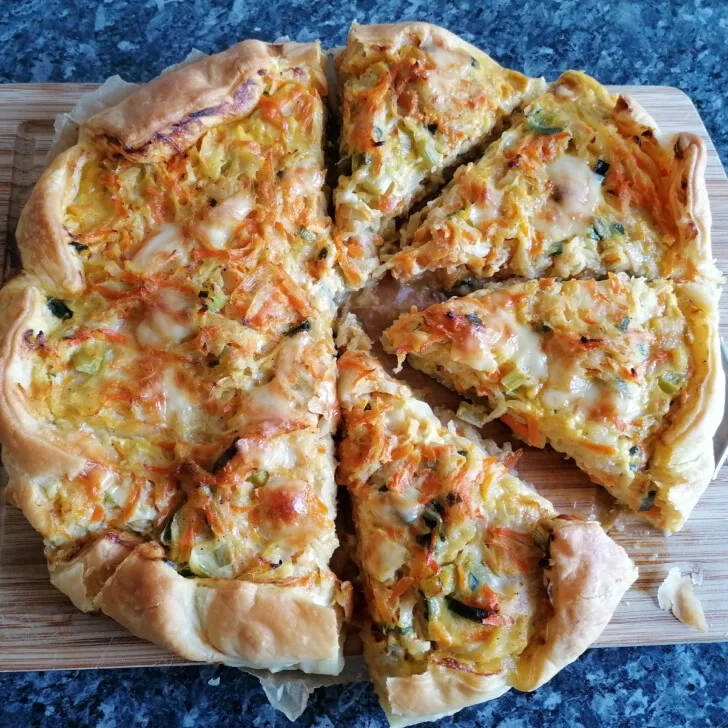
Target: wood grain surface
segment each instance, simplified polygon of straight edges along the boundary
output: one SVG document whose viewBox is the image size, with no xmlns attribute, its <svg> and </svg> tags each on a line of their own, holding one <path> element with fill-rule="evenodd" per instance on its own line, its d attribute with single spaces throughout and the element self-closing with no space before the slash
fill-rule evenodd
<svg viewBox="0 0 728 728">
<path fill-rule="evenodd" d="M 716 481 L 711 484 L 682 532 L 667 536 L 630 516 L 619 515 L 610 535 L 625 547 L 640 568 L 640 575 L 597 644 L 601 646 L 646 645 L 670 643 L 728 640 L 728 473 L 725 467 Z M 49 583 L 40 537 L 26 523 L 18 511 L 2 502 L 0 506 L 0 670 L 118 667 L 179 664 L 184 661 L 162 649 L 133 637 L 106 616 L 83 614 Z M 96 87 L 88 84 L 22 84 L 0 86 L 0 256 L 6 274 L 17 262 L 13 254 L 13 236 L 18 214 L 42 169 L 53 137 L 53 123 L 56 115 L 69 110 L 82 95 Z M 693 104 L 681 91 L 667 87 L 614 87 L 615 91 L 630 93 L 653 115 L 663 132 L 689 131 L 703 136 L 708 147 L 707 181 L 713 216 L 713 251 L 722 270 L 728 269 L 728 181 L 712 144 Z M 518 466 L 522 477 L 530 481 L 563 512 L 590 513 L 607 522 L 614 519 L 614 501 L 555 451 L 527 448 Z M 672 565 L 702 576 L 703 582 L 694 589 L 703 603 L 710 629 L 705 635 L 685 626 L 657 607 L 656 590 Z M 722 334 L 728 334 L 728 297 L 721 300 Z M 496 424 L 494 434 L 502 439 L 506 432 Z"/>
</svg>

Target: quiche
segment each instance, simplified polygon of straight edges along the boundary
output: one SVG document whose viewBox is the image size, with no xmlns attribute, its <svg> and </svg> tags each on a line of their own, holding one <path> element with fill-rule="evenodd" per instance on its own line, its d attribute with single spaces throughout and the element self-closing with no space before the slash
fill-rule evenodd
<svg viewBox="0 0 728 728">
<path fill-rule="evenodd" d="M 323 188 L 323 136 L 326 83 L 318 44 L 269 45 L 248 40 L 224 52 L 164 75 L 84 124 L 77 144 L 56 159 L 37 184 L 20 220 L 17 236 L 24 270 L 0 293 L 0 438 L 10 479 L 7 494 L 44 538 L 52 582 L 85 611 L 102 610 L 133 632 L 193 660 L 336 674 L 342 669 L 340 627 L 348 592 L 327 567 L 335 546 L 335 466 L 332 433 L 337 426 L 336 371 L 331 322 L 341 281 L 336 271 Z"/>
<path fill-rule="evenodd" d="M 338 389 L 344 423 L 340 455 L 339 479 L 351 492 L 358 545 L 358 557 L 371 621 L 363 637 L 364 654 L 390 724 L 400 726 L 440 718 L 467 706 L 497 697 L 511 688 L 534 690 L 575 659 L 600 635 L 626 589 L 636 579 L 637 571 L 624 550 L 609 538 L 597 522 L 556 514 L 551 504 L 513 473 L 514 455 L 480 439 L 474 429 L 452 419 L 445 424 L 404 384 L 389 376 L 370 352 L 370 343 L 351 316 L 340 328 L 337 343 L 341 348 Z"/>
<path fill-rule="evenodd" d="M 335 191 L 336 221 L 335 241 L 344 278 L 350 288 L 360 288 L 379 264 L 379 251 L 391 244 L 396 236 L 396 220 L 410 210 L 412 205 L 442 182 L 444 172 L 484 143 L 501 121 L 521 103 L 542 91 L 545 83 L 502 67 L 487 55 L 446 30 L 426 23 L 411 22 L 392 25 L 351 26 L 346 47 L 336 61 L 341 97 L 341 130 L 338 186 Z"/>
<path fill-rule="evenodd" d="M 535 447 L 549 445 L 573 458 L 592 480 L 606 487 L 613 496 L 661 528 L 679 531 L 711 478 L 715 466 L 712 438 L 722 417 L 725 384 L 721 361 L 717 320 L 717 294 L 714 288 L 691 282 L 651 281 L 611 273 L 606 280 L 536 280 L 485 289 L 401 316 L 383 335 L 385 348 L 464 395 L 484 399 L 487 404 L 466 405 L 460 414 L 480 423 L 499 416 L 520 438 Z"/>
<path fill-rule="evenodd" d="M 433 202 L 411 218 L 401 236 L 401 246 L 382 267 L 397 278 L 408 279 L 428 271 L 438 271 L 445 285 L 474 288 L 484 277 L 593 277 L 621 271 L 649 278 L 716 281 L 718 277 L 711 255 L 710 228 L 711 221 L 704 176 L 706 153 L 702 140 L 693 134 L 660 135 L 654 121 L 632 98 L 613 95 L 586 74 L 567 71 L 544 93 L 525 107 L 522 118 L 489 147 L 479 161 L 460 168 L 449 187 Z"/>
</svg>

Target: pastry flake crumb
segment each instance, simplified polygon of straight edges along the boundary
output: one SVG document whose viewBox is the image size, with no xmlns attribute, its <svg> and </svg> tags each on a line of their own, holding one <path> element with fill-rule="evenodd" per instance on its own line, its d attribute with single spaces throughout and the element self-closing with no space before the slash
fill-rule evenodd
<svg viewBox="0 0 728 728">
<path fill-rule="evenodd" d="M 690 575 L 682 575 L 678 567 L 673 567 L 659 588 L 657 596 L 660 608 L 672 612 L 677 619 L 685 624 L 703 632 L 707 632 L 707 624 L 701 602 L 693 592 L 693 582 Z"/>
</svg>

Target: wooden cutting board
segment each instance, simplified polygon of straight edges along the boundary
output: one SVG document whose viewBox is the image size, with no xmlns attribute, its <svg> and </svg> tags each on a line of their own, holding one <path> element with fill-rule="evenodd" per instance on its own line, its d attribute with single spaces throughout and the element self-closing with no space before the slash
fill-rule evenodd
<svg viewBox="0 0 728 728">
<path fill-rule="evenodd" d="M 640 578 L 627 595 L 597 644 L 601 646 L 648 645 L 670 643 L 728 640 L 728 539 L 725 532 L 728 519 L 728 473 L 725 469 L 709 488 L 682 532 L 668 537 L 633 520 L 610 533 L 630 554 L 640 568 Z M 0 670 L 21 670 L 181 664 L 182 660 L 164 650 L 132 636 L 106 616 L 79 613 L 48 581 L 41 540 L 15 509 L 3 503 L 0 507 Z M 24 84 L 0 86 L 0 255 L 6 272 L 13 262 L 12 238 L 19 212 L 42 169 L 53 135 L 55 115 L 69 110 L 82 95 L 96 87 L 88 84 Z M 685 94 L 670 87 L 615 87 L 614 91 L 630 93 L 648 109 L 664 132 L 689 131 L 703 136 L 708 148 L 707 182 L 713 211 L 713 249 L 721 267 L 728 269 L 728 180 L 696 109 Z M 609 516 L 612 499 L 555 451 L 527 449 L 518 467 L 522 476 L 531 482 L 563 512 L 591 513 L 603 520 Z M 656 590 L 672 565 L 703 576 L 703 583 L 695 589 L 702 601 L 710 627 L 706 635 L 688 628 L 657 607 Z M 728 334 L 728 296 L 721 302 L 722 334 Z"/>
</svg>

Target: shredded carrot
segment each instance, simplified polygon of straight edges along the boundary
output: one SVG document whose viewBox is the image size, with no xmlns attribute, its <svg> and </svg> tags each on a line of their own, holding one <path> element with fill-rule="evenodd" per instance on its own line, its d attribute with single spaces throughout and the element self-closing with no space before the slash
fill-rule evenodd
<svg viewBox="0 0 728 728">
<path fill-rule="evenodd" d="M 426 553 L 425 562 L 427 566 L 437 575 L 440 571 L 440 567 L 434 558 L 434 553 L 437 536 L 437 529 L 432 531 L 430 537 L 430 542 Z"/>
<path fill-rule="evenodd" d="M 532 446 L 537 447 L 544 447 L 546 443 L 545 438 L 541 432 L 537 419 L 533 416 L 529 414 L 522 415 L 528 420 L 525 424 L 514 418 L 513 416 L 506 414 L 499 418 L 507 425 L 522 439 Z"/>
<path fill-rule="evenodd" d="M 600 443 L 596 443 L 586 439 L 581 439 L 577 442 L 586 448 L 600 455 L 612 456 L 617 454 L 617 450 L 612 446 Z"/>
<path fill-rule="evenodd" d="M 100 334 L 108 340 L 120 344 L 126 344 L 127 338 L 124 334 L 110 329 L 99 329 L 98 332 Z"/>
<path fill-rule="evenodd" d="M 413 585 L 415 580 L 410 576 L 399 579 L 398 581 L 392 589 L 388 597 L 388 602 L 392 604 L 398 601 L 403 594 Z"/>
<path fill-rule="evenodd" d="M 523 572 L 530 570 L 532 566 L 531 559 L 524 558 L 522 552 L 522 546 L 532 546 L 532 540 L 529 534 L 524 534 L 508 528 L 493 528 L 491 531 L 491 541 L 492 545 L 499 547 L 502 551 L 507 560 L 513 562 Z"/>
</svg>

